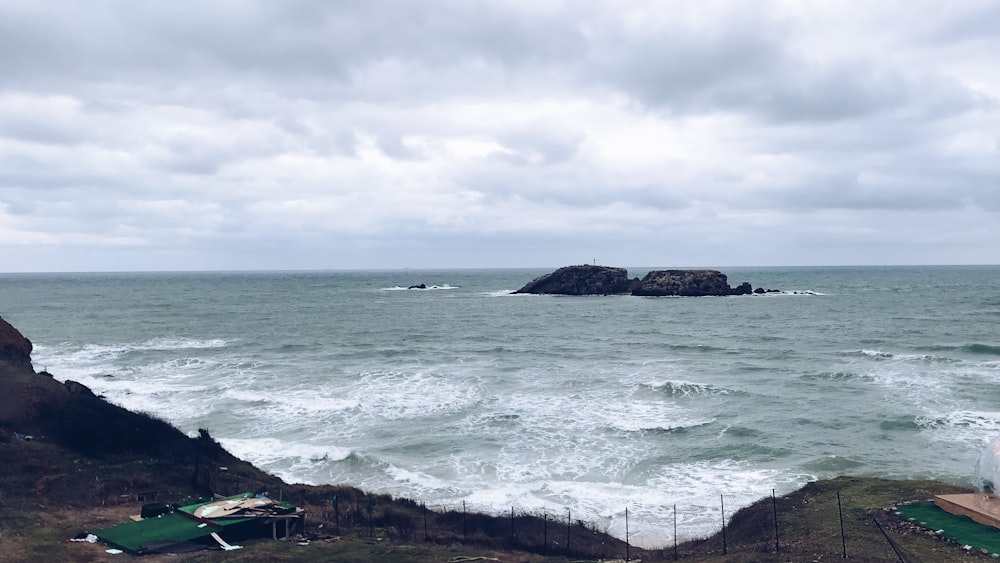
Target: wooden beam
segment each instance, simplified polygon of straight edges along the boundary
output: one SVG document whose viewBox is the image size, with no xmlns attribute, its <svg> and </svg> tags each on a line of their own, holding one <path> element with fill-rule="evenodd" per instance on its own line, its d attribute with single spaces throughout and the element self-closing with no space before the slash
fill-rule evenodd
<svg viewBox="0 0 1000 563">
<path fill-rule="evenodd" d="M 1000 528 L 1000 497 L 983 493 L 940 495 L 934 497 L 935 504 L 943 510 L 951 514 L 967 516 L 978 523 L 988 526 Z"/>
</svg>

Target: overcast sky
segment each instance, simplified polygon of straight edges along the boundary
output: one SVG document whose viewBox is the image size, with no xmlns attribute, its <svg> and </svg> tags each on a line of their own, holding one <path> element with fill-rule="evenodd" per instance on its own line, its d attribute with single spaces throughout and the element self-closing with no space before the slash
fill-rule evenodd
<svg viewBox="0 0 1000 563">
<path fill-rule="evenodd" d="M 568 1 L 215 1 L 181 2 L 0 0 L 0 271 L 24 271 L 550 267 L 589 262 L 619 266 L 717 266 L 1000 263 L 1000 3 L 989 1 L 780 2 Z"/>
</svg>

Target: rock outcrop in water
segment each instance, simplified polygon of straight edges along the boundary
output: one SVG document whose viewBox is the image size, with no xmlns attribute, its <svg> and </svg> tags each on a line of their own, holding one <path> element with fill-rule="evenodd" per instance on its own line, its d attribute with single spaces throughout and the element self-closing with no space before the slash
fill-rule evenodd
<svg viewBox="0 0 1000 563">
<path fill-rule="evenodd" d="M 630 283 L 627 276 L 627 271 L 623 268 L 619 268 L 591 265 L 578 265 L 559 268 L 553 272 L 535 279 L 514 293 L 577 295 L 607 295 L 628 293 L 630 289 Z"/>
<path fill-rule="evenodd" d="M 753 287 L 745 281 L 735 288 L 729 287 L 727 275 L 714 270 L 658 270 L 649 272 L 644 278 L 629 280 L 627 271 L 623 268 L 589 265 L 566 266 L 532 281 L 514 293 L 578 295 L 600 295 L 629 294 L 639 296 L 710 296 L 749 295 L 753 293 Z"/>
<path fill-rule="evenodd" d="M 642 296 L 709 296 L 746 295 L 752 293 L 752 287 L 746 281 L 736 288 L 730 288 L 726 274 L 712 270 L 662 270 L 649 272 L 632 292 L 633 295 Z"/>
</svg>

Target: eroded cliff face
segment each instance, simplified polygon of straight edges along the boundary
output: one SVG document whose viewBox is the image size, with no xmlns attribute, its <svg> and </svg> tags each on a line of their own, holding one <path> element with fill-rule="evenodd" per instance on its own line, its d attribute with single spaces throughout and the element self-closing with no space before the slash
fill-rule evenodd
<svg viewBox="0 0 1000 563">
<path fill-rule="evenodd" d="M 40 412 L 54 405 L 62 405 L 69 395 L 68 389 L 62 384 L 46 374 L 36 374 L 31 363 L 32 343 L 6 320 L 0 318 L 0 430 L 14 431 L 29 434 L 37 433 L 41 431 Z"/>
<path fill-rule="evenodd" d="M 198 438 L 192 438 L 166 422 L 146 414 L 133 412 L 107 402 L 84 385 L 73 381 L 62 382 L 45 372 L 35 373 L 31 364 L 31 342 L 6 321 L 0 318 L 0 461 L 0 492 L 7 503 L 30 501 L 31 506 L 52 503 L 93 506 L 95 500 L 118 498 L 123 491 L 133 492 L 146 490 L 175 491 L 178 497 L 212 492 L 218 478 L 209 468 L 227 466 L 247 481 L 255 480 L 263 486 L 267 483 L 282 485 L 280 480 L 229 454 L 203 429 Z M 109 460 L 115 460 L 110 466 L 101 466 Z"/>
<path fill-rule="evenodd" d="M 14 327 L 0 316 L 0 362 L 5 362 L 12 368 L 33 371 L 31 360 L 31 353 L 33 348 L 31 342 L 26 338 Z"/>
</svg>

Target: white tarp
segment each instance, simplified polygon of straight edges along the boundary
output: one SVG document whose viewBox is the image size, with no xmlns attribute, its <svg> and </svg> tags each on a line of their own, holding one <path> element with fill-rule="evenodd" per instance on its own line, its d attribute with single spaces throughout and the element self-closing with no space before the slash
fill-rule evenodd
<svg viewBox="0 0 1000 563">
<path fill-rule="evenodd" d="M 989 493 L 998 493 L 997 489 L 1000 488 L 1000 437 L 993 440 L 989 446 L 984 450 L 977 465 L 973 483 L 975 487 Z"/>
</svg>

